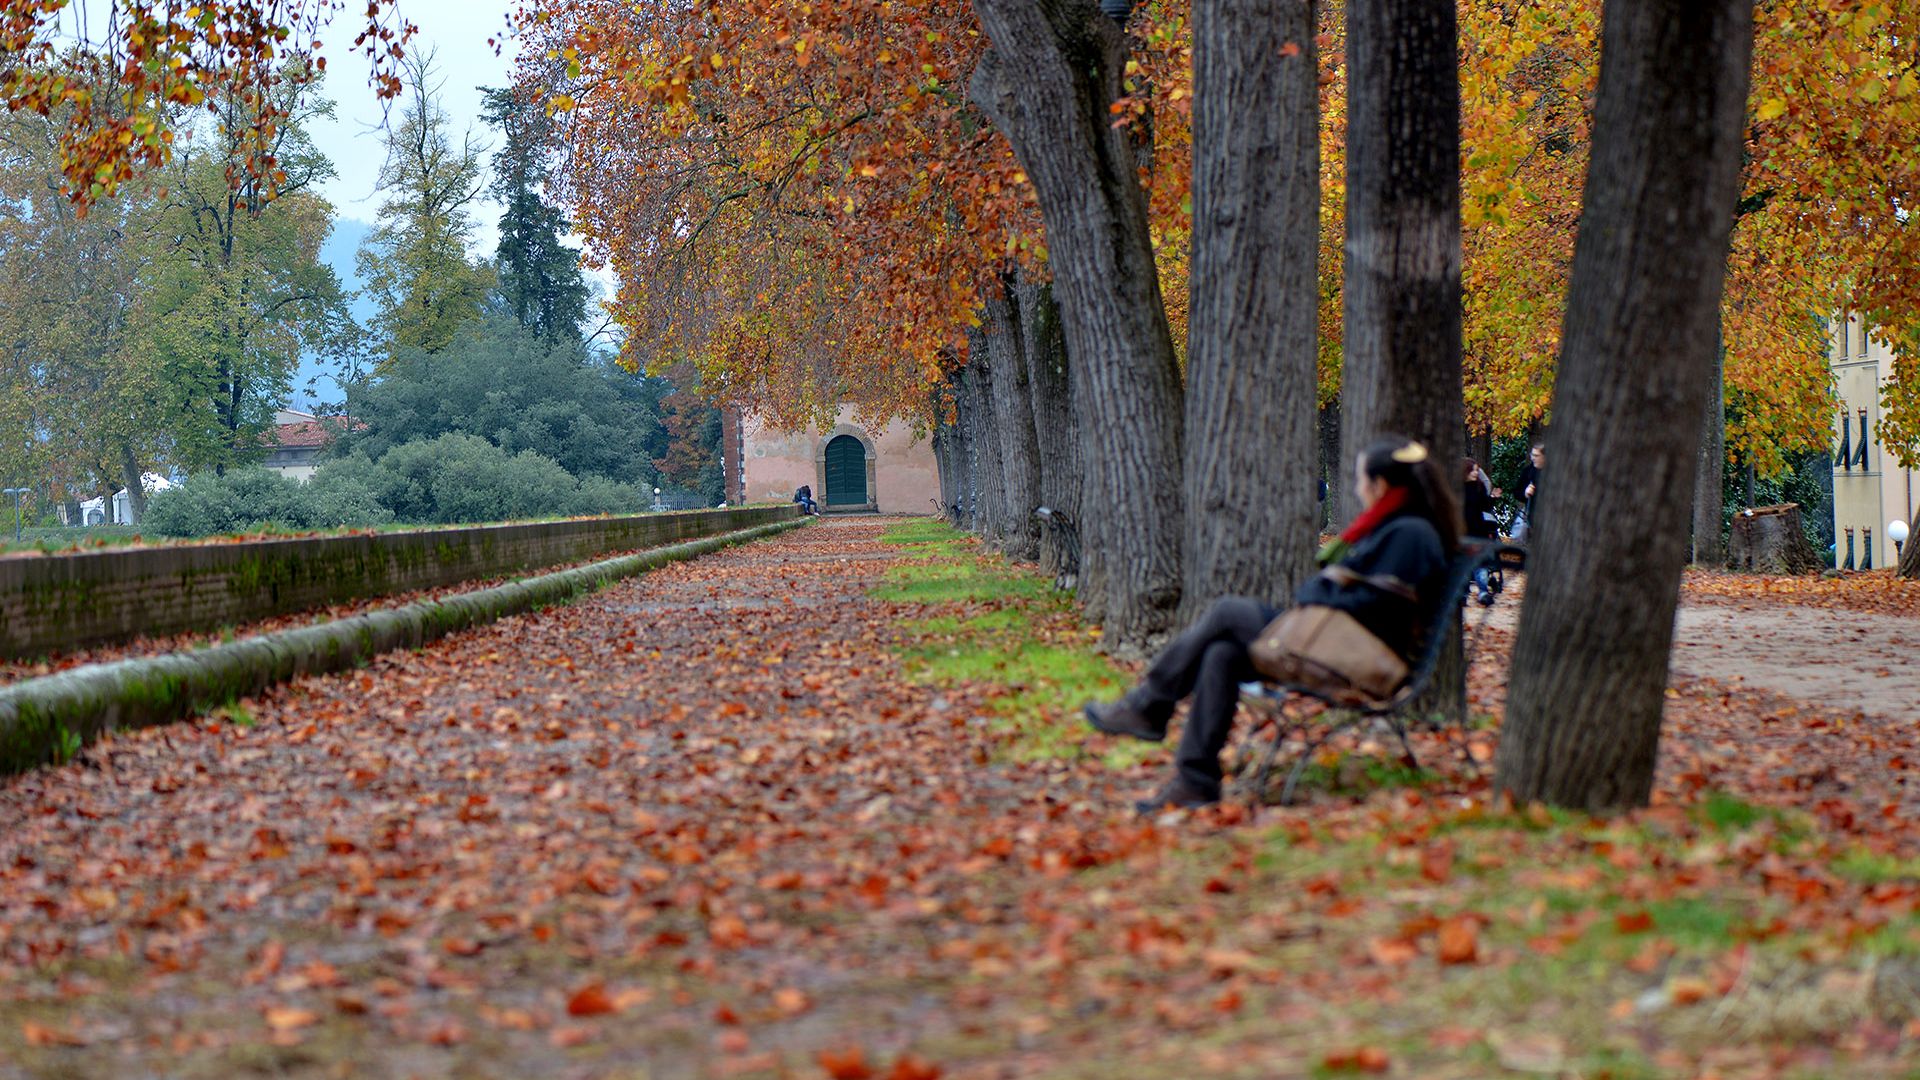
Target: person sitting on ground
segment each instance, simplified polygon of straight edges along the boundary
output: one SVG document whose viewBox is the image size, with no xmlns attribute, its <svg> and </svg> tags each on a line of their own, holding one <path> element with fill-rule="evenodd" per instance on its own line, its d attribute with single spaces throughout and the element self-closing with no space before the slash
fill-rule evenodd
<svg viewBox="0 0 1920 1080">
<path fill-rule="evenodd" d="M 1299 586 L 1295 603 L 1340 608 L 1404 658 L 1414 650 L 1418 631 L 1444 583 L 1449 554 L 1458 549 L 1461 529 L 1454 482 L 1448 481 L 1422 444 L 1388 435 L 1371 444 L 1357 459 L 1355 490 L 1363 509 L 1353 523 L 1320 551 L 1325 570 Z M 1198 807 L 1220 801 L 1223 776 L 1219 756 L 1230 735 L 1241 683 L 1259 678 L 1249 660 L 1249 647 L 1281 611 L 1253 598 L 1229 597 L 1216 600 L 1206 613 L 1161 652 L 1137 687 L 1116 702 L 1088 703 L 1084 714 L 1096 730 L 1152 741 L 1163 740 L 1178 701 L 1191 697 L 1191 706 L 1176 757 L 1176 773 L 1156 795 L 1135 805 L 1142 814 L 1168 807 Z"/>
<path fill-rule="evenodd" d="M 1469 457 L 1464 459 L 1464 485 L 1461 505 L 1464 531 L 1467 537 L 1486 540 L 1498 539 L 1498 527 L 1494 501 L 1502 492 L 1495 487 L 1475 459 Z M 1478 602 L 1485 607 L 1494 604 L 1490 573 L 1485 566 L 1475 569 L 1474 578 Z"/>
<path fill-rule="evenodd" d="M 795 492 L 792 501 L 800 506 L 803 515 L 813 515 L 818 513 L 818 509 L 812 495 L 810 485 L 802 485 Z"/>
</svg>

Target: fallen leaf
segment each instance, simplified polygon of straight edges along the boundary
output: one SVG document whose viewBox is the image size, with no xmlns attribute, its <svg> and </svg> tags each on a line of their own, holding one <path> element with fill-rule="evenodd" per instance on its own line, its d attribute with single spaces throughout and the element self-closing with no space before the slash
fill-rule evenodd
<svg viewBox="0 0 1920 1080">
<path fill-rule="evenodd" d="M 568 1000 L 567 1011 L 569 1015 L 577 1017 L 597 1016 L 617 1012 L 617 1007 L 601 982 L 592 982 L 576 991 Z"/>
</svg>

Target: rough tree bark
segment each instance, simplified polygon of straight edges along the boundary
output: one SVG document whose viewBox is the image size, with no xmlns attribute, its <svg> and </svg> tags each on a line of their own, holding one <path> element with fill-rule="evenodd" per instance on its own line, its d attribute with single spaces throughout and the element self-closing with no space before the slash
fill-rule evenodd
<svg viewBox="0 0 1920 1080">
<path fill-rule="evenodd" d="M 1718 569 L 1727 566 L 1727 551 L 1724 533 L 1725 429 L 1723 367 L 1725 346 L 1722 342 L 1716 346 L 1714 360 L 1708 381 L 1695 474 L 1692 533 L 1692 563 L 1703 568 Z"/>
<path fill-rule="evenodd" d="M 956 447 L 958 454 L 955 465 L 961 489 L 960 509 L 955 523 L 967 531 L 978 531 L 980 460 L 978 449 L 980 441 L 977 386 L 977 371 L 967 364 L 954 373 L 953 382 L 956 411 Z"/>
<path fill-rule="evenodd" d="M 998 295 L 989 298 L 985 305 L 983 335 L 991 356 L 993 402 L 996 428 L 1000 437 L 1001 489 L 1001 528 L 1006 554 L 1017 561 L 1034 562 L 1039 558 L 1039 522 L 1034 515 L 1040 491 L 1040 455 L 1034 422 L 1029 370 L 1021 318 L 1010 282 L 1005 282 Z"/>
<path fill-rule="evenodd" d="M 1090 499 L 1083 500 L 1086 539 L 1102 551 L 1102 624 L 1108 646 L 1122 653 L 1142 650 L 1170 628 L 1181 585 L 1181 379 L 1166 320 L 1134 153 L 1126 132 L 1113 127 L 1109 105 L 1119 97 L 1124 58 L 1123 34 L 1088 0 L 975 0 L 974 8 L 992 45 L 976 69 L 970 94 L 1009 142 L 1034 184 L 1048 239 L 1049 258 L 1080 409 Z"/>
<path fill-rule="evenodd" d="M 1391 432 L 1423 441 L 1444 474 L 1457 475 L 1464 448 L 1462 381 L 1457 15 L 1453 0 L 1356 0 L 1348 6 L 1349 96 L 1341 441 L 1350 460 L 1382 433 Z M 1420 711 L 1459 720 L 1465 714 L 1465 692 L 1458 626 Z"/>
<path fill-rule="evenodd" d="M 1325 485 L 1326 494 L 1320 509 L 1319 528 L 1322 532 L 1331 532 L 1336 526 L 1338 509 L 1342 503 L 1341 489 L 1348 481 L 1347 473 L 1351 466 L 1342 460 L 1341 445 L 1341 415 L 1339 402 L 1337 398 L 1319 409 L 1317 419 L 1319 446 L 1319 478 Z"/>
<path fill-rule="evenodd" d="M 1316 542 L 1315 474 L 1319 210 L 1318 97 L 1314 0 L 1199 0 L 1194 9 L 1192 297 L 1187 368 L 1183 614 L 1190 619 L 1221 595 L 1243 595 L 1283 603 L 1311 568 Z"/>
<path fill-rule="evenodd" d="M 1033 419 L 1040 459 L 1040 502 L 1064 517 L 1042 530 L 1041 565 L 1063 587 L 1076 587 L 1081 569 L 1077 535 L 1082 517 L 1080 433 L 1073 402 L 1070 372 L 1056 304 L 1049 284 L 1022 283 L 1016 290 L 1029 376 Z"/>
<path fill-rule="evenodd" d="M 1611 0 L 1604 9 L 1602 57 L 1590 166 L 1572 272 L 1548 456 L 1557 479 L 1546 487 L 1518 637 L 1494 784 L 1516 798 L 1600 811 L 1643 805 L 1652 788 L 1679 581 L 1687 554 L 1686 534 L 1671 525 L 1687 511 L 1738 188 L 1752 41 L 1752 0 Z"/>
<path fill-rule="evenodd" d="M 971 374 L 970 390 L 973 395 L 975 454 L 978 465 L 975 494 L 974 531 L 997 548 L 1005 535 L 1004 477 L 1001 458 L 1003 442 L 994 406 L 992 353 L 982 329 L 969 330 L 969 351 L 966 368 Z"/>
<path fill-rule="evenodd" d="M 939 505 L 937 513 L 943 517 L 947 517 L 956 500 L 957 485 L 954 475 L 954 426 L 946 422 L 945 418 L 937 413 L 932 425 L 931 445 L 935 460 L 939 487 Z"/>
</svg>

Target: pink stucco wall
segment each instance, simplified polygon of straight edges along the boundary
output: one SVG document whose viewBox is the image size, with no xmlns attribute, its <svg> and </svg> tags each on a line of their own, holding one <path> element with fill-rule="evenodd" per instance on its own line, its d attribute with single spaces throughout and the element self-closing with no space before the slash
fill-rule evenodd
<svg viewBox="0 0 1920 1080">
<path fill-rule="evenodd" d="M 856 423 L 851 407 L 844 407 L 832 430 L 789 432 L 770 428 L 760 417 L 748 416 L 743 421 L 744 467 L 747 500 L 788 499 L 800 484 L 811 485 L 817 499 L 824 499 L 825 485 L 819 471 L 819 451 L 832 436 L 844 432 L 860 436 L 874 449 L 873 478 L 879 512 L 891 514 L 931 514 L 940 495 L 937 468 L 928 438 L 915 438 L 911 427 L 897 419 L 878 431 Z"/>
</svg>

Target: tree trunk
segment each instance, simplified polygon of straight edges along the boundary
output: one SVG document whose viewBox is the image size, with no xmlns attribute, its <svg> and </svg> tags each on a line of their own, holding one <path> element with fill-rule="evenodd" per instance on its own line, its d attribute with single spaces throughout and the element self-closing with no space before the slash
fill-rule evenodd
<svg viewBox="0 0 1920 1080">
<path fill-rule="evenodd" d="M 1611 0 L 1604 9 L 1602 58 L 1590 166 L 1572 272 L 1548 453 L 1556 478 L 1541 495 L 1541 517 L 1518 634 L 1494 785 L 1515 797 L 1601 812 L 1645 804 L 1651 792 L 1686 535 L 1673 525 L 1687 512 L 1738 190 L 1753 31 L 1752 0 Z"/>
<path fill-rule="evenodd" d="M 1033 514 L 1039 504 L 1040 458 L 1033 416 L 1029 371 L 1021 319 L 1010 281 L 985 303 L 984 338 L 991 355 L 993 402 L 996 426 L 1001 442 L 1001 528 L 1007 556 L 1018 561 L 1033 562 L 1039 558 L 1039 521 Z"/>
<path fill-rule="evenodd" d="M 1125 653 L 1143 648 L 1170 628 L 1181 584 L 1181 381 L 1159 287 L 1144 197 L 1127 133 L 1114 127 L 1109 106 L 1120 97 L 1124 38 L 1089 0 L 975 0 L 974 8 L 992 44 L 975 69 L 971 95 L 1010 143 L 1037 191 L 1077 394 L 1083 400 L 1083 455 L 1101 497 L 1085 505 L 1105 557 L 1104 631 L 1108 646 Z"/>
<path fill-rule="evenodd" d="M 1049 285 L 1022 284 L 1016 291 L 1029 378 L 1034 427 L 1040 459 L 1040 502 L 1056 514 L 1042 529 L 1041 566 L 1063 589 L 1077 586 L 1080 559 L 1079 524 L 1082 517 L 1080 434 L 1073 403 L 1069 369 L 1057 308 Z"/>
<path fill-rule="evenodd" d="M 1766 507 L 1750 508 L 1734 516 L 1730 532 L 1730 564 L 1733 569 L 1768 574 L 1796 575 L 1810 573 L 1821 566 L 1818 557 L 1804 532 L 1801 508 L 1796 504 L 1790 503 Z"/>
<path fill-rule="evenodd" d="M 970 363 L 958 370 L 953 377 L 957 420 L 957 450 L 956 471 L 960 484 L 960 510 L 955 524 L 969 531 L 979 532 L 980 453 L 980 426 L 978 413 L 977 370 Z"/>
<path fill-rule="evenodd" d="M 1453 0 L 1356 0 L 1348 6 L 1349 98 L 1342 394 L 1342 443 L 1355 456 L 1384 432 L 1422 440 L 1444 473 L 1457 476 L 1464 449 L 1461 322 L 1458 65 L 1456 11 Z M 1459 721 L 1466 711 L 1458 624 L 1419 712 Z"/>
<path fill-rule="evenodd" d="M 1343 461 L 1341 442 L 1341 413 L 1338 398 L 1319 409 L 1317 418 L 1319 446 L 1320 480 L 1323 485 L 1318 529 L 1323 533 L 1331 533 L 1337 528 L 1338 510 L 1342 503 L 1342 491 L 1350 482 L 1349 471 L 1352 463 Z"/>
<path fill-rule="evenodd" d="M 1693 540 L 1692 562 L 1697 566 L 1709 569 L 1723 568 L 1728 562 L 1724 536 L 1725 432 L 1723 368 L 1724 362 L 1724 342 L 1715 349 L 1714 363 L 1708 382 L 1695 477 L 1692 532 Z"/>
<path fill-rule="evenodd" d="M 972 387 L 976 442 L 975 453 L 978 465 L 974 530 L 992 546 L 999 547 L 1006 531 L 1002 458 L 1003 443 L 994 406 L 993 358 L 983 330 L 969 330 L 969 349 L 967 368 L 973 375 Z"/>
<path fill-rule="evenodd" d="M 939 489 L 939 504 L 936 510 L 937 515 L 944 518 L 950 517 L 957 487 L 953 470 L 953 460 L 954 426 L 946 422 L 944 414 L 944 403 L 936 403 L 935 417 L 932 424 L 931 443 L 935 460 Z"/>
<path fill-rule="evenodd" d="M 137 525 L 144 519 L 147 502 L 143 481 L 143 471 L 131 446 L 122 443 L 120 447 L 121 470 L 127 493 L 130 521 L 126 524 Z"/>
<path fill-rule="evenodd" d="M 1313 0 L 1199 0 L 1194 9 L 1192 300 L 1187 368 L 1183 614 L 1190 620 L 1218 596 L 1241 595 L 1281 604 L 1310 571 L 1316 546 L 1313 412 L 1317 386 L 1319 201 L 1318 93 Z"/>
</svg>

